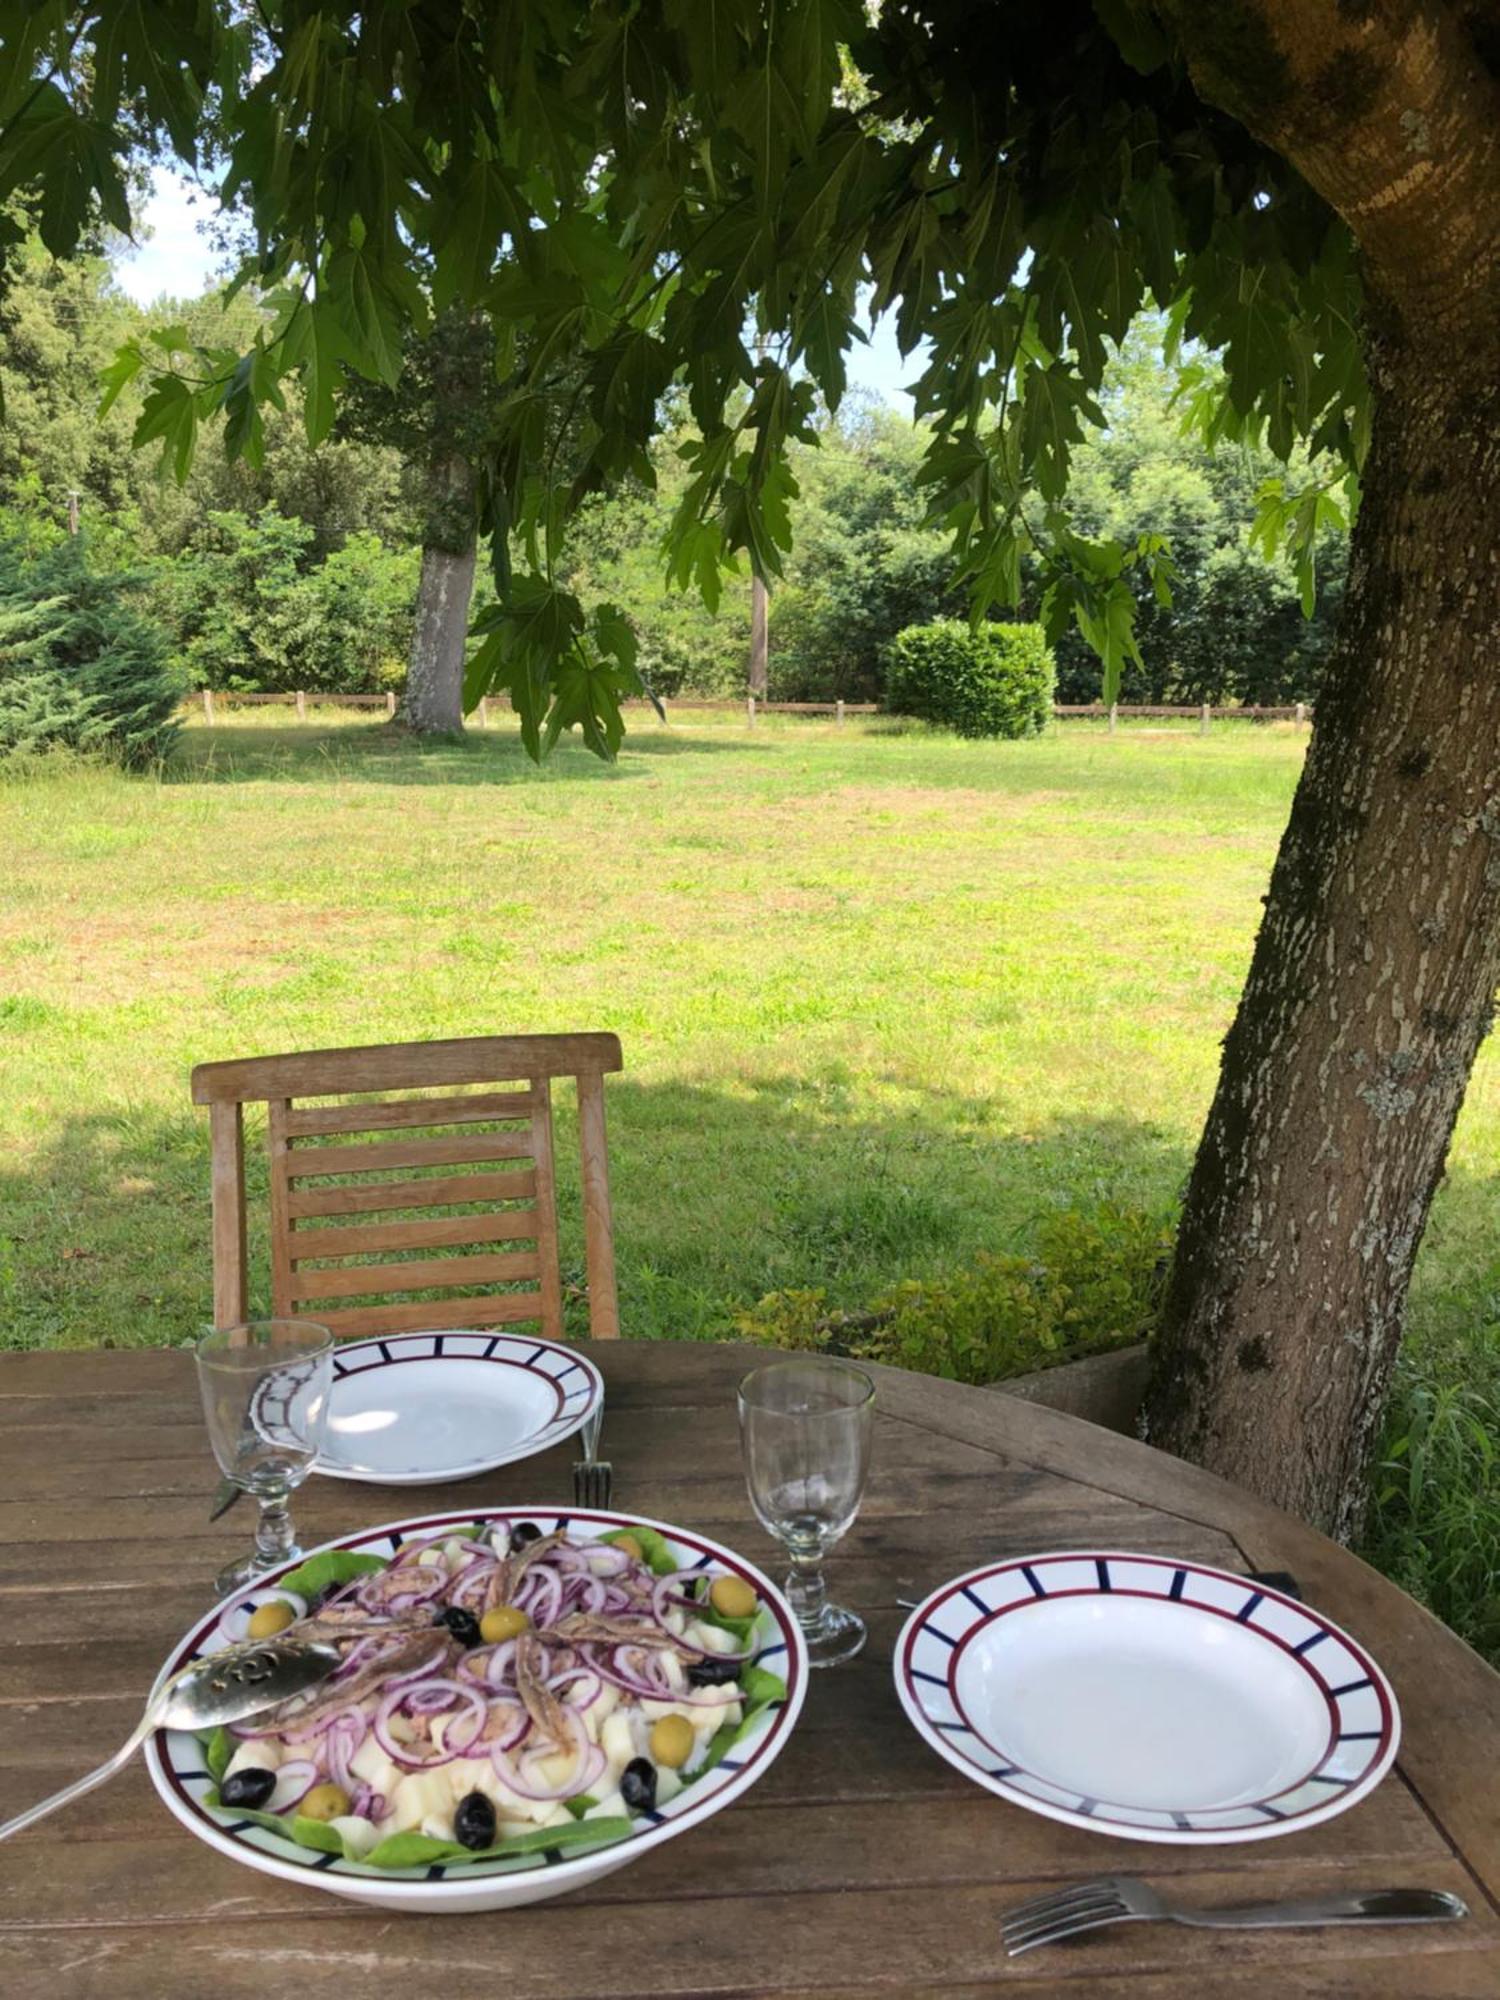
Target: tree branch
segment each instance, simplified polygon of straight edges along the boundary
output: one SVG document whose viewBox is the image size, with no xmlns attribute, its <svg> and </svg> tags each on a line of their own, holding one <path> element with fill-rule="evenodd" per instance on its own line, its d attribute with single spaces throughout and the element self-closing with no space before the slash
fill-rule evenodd
<svg viewBox="0 0 1500 2000">
<path fill-rule="evenodd" d="M 1171 17 L 1198 91 L 1287 158 L 1347 222 L 1363 251 L 1374 302 L 1394 312 L 1402 330 L 1461 344 L 1477 337 L 1487 351 L 1495 338 L 1500 277 L 1500 26 L 1491 7 L 1458 8 L 1436 0 L 1408 7 L 1352 6 L 1341 0 L 1161 0 L 1161 11 Z"/>
</svg>

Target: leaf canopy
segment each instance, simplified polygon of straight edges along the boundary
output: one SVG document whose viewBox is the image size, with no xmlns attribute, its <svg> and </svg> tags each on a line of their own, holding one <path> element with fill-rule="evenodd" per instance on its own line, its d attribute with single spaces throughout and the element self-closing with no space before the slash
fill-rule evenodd
<svg viewBox="0 0 1500 2000">
<path fill-rule="evenodd" d="M 860 0 L 508 0 L 416 0 L 388 8 L 319 0 L 133 0 L 127 5 L 0 0 L 0 202 L 29 204 L 47 246 L 67 255 L 97 215 L 122 226 L 126 173 L 144 147 L 214 177 L 247 233 L 242 273 L 271 309 L 249 354 L 190 349 L 119 361 L 106 392 L 143 366 L 152 377 L 138 434 L 184 471 L 203 418 L 223 408 L 229 448 L 252 456 L 282 378 L 300 377 L 310 438 L 328 435 L 349 372 L 399 388 L 403 353 L 437 311 L 485 315 L 496 328 L 497 396 L 475 488 L 501 594 L 469 666 L 467 698 L 506 688 L 536 755 L 572 725 L 605 755 L 619 742 L 621 698 L 637 686 L 629 624 L 606 606 L 592 613 L 555 580 L 568 515 L 587 494 L 643 474 L 668 385 L 682 382 L 700 435 L 666 555 L 672 578 L 714 599 L 721 567 L 743 550 L 757 573 L 774 578 L 790 540 L 788 446 L 842 397 L 862 296 L 894 311 L 903 349 L 927 354 L 915 399 L 932 432 L 923 476 L 934 519 L 947 524 L 977 617 L 1016 600 L 1023 550 L 1039 557 L 1049 625 L 1075 619 L 1115 677 L 1133 649 L 1127 564 L 1145 561 L 1158 591 L 1171 587 L 1165 552 L 1088 541 L 1066 514 L 1071 452 L 1092 424 L 1107 354 L 1148 300 L 1166 311 L 1189 374 L 1183 407 L 1208 435 L 1255 438 L 1284 457 L 1298 440 L 1333 461 L 1329 479 L 1357 469 L 1369 430 L 1356 328 L 1361 288 L 1348 229 L 1285 161 L 1196 94 L 1170 29 L 1140 0 L 883 0 L 872 21 Z M 1303 551 L 1326 516 L 1325 489 L 1277 498 L 1263 533 Z"/>
</svg>

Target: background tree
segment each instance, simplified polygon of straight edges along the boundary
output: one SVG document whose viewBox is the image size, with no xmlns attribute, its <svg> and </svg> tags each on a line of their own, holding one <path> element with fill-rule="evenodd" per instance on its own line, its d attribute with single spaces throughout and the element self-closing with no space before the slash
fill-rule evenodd
<svg viewBox="0 0 1500 2000">
<path fill-rule="evenodd" d="M 188 463 L 204 416 L 222 409 L 229 448 L 255 454 L 286 375 L 301 375 L 312 436 L 328 433 L 342 366 L 395 385 L 407 336 L 449 305 L 484 312 L 526 348 L 502 399 L 481 519 L 497 550 L 497 594 L 467 685 L 508 689 L 534 751 L 574 725 L 604 751 L 621 739 L 620 697 L 636 686 L 633 633 L 616 607 L 586 608 L 557 575 L 565 520 L 589 493 L 648 470 L 664 389 L 681 374 L 699 435 L 674 529 L 674 575 L 714 593 L 724 555 L 739 549 L 770 579 L 790 540 L 791 444 L 810 439 L 817 395 L 838 403 L 862 282 L 895 311 L 903 346 L 931 343 L 916 402 L 933 431 L 922 474 L 979 610 L 1020 599 L 1022 555 L 1033 554 L 1048 631 L 1073 621 L 1104 658 L 1106 693 L 1133 658 L 1134 572 L 1170 588 L 1161 544 L 1090 539 L 1064 507 L 1073 450 L 1099 411 L 1106 357 L 1149 294 L 1184 340 L 1225 355 L 1225 400 L 1201 403 L 1202 422 L 1289 456 L 1300 437 L 1320 467 L 1318 484 L 1283 497 L 1273 518 L 1305 565 L 1336 483 L 1362 475 L 1343 625 L 1186 1202 L 1150 1414 L 1154 1437 L 1342 1530 L 1355 1520 L 1417 1244 L 1500 972 L 1500 810 L 1494 790 L 1500 727 L 1500 510 L 1494 506 L 1500 390 L 1500 32 L 1490 5 L 1352 6 L 1345 0 L 889 0 L 871 20 L 857 0 L 722 0 L 713 8 L 518 0 L 504 20 L 427 0 L 399 9 L 264 0 L 254 15 L 190 0 L 97 9 L 4 0 L 0 80 L 0 198 L 29 187 L 48 248 L 71 250 L 94 202 L 125 227 L 124 166 L 144 126 L 190 155 L 205 128 L 230 137 L 224 193 L 249 208 L 275 321 L 243 353 L 154 377 L 136 433 Z M 566 427 L 579 449 L 566 473 L 550 443 Z"/>
<path fill-rule="evenodd" d="M 462 731 L 464 664 L 475 569 L 484 469 L 499 395 L 494 336 L 487 315 L 449 309 L 425 333 L 408 338 L 397 384 L 350 373 L 337 424 L 339 435 L 392 448 L 402 457 L 415 506 L 421 565 L 403 711 L 409 726 L 425 734 Z"/>
</svg>

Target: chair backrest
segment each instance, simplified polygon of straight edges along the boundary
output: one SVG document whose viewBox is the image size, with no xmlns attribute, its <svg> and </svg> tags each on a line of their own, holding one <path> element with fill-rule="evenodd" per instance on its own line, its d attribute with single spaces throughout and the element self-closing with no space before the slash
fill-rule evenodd
<svg viewBox="0 0 1500 2000">
<path fill-rule="evenodd" d="M 203 1064 L 192 1071 L 192 1099 L 210 1107 L 215 1324 L 228 1326 L 248 1317 L 243 1105 L 267 1104 L 272 1314 L 314 1317 L 342 1336 L 537 1321 L 548 1337 L 562 1336 L 563 1309 L 555 1198 L 551 1085 L 556 1076 L 576 1079 L 591 1337 L 615 1338 L 618 1327 L 602 1076 L 623 1066 L 618 1038 L 608 1032 L 480 1038 L 336 1049 Z M 483 1297 L 435 1298 L 447 1289 L 503 1286 Z M 415 1291 L 428 1296 L 392 1303 L 372 1302 Z"/>
</svg>

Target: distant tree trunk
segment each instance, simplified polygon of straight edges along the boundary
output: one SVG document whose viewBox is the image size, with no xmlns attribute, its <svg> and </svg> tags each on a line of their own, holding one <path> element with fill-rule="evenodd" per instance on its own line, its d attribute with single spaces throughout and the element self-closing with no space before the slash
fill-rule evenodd
<svg viewBox="0 0 1500 2000">
<path fill-rule="evenodd" d="M 765 700 L 768 689 L 768 591 L 763 580 L 757 575 L 752 577 L 751 594 L 751 635 L 748 676 L 748 692 L 757 699 Z"/>
<path fill-rule="evenodd" d="M 415 732 L 434 734 L 461 733 L 464 727 L 462 697 L 466 639 L 476 560 L 476 539 L 473 521 L 473 476 L 467 461 L 455 455 L 434 470 L 435 501 L 424 546 L 403 718 Z"/>
</svg>

